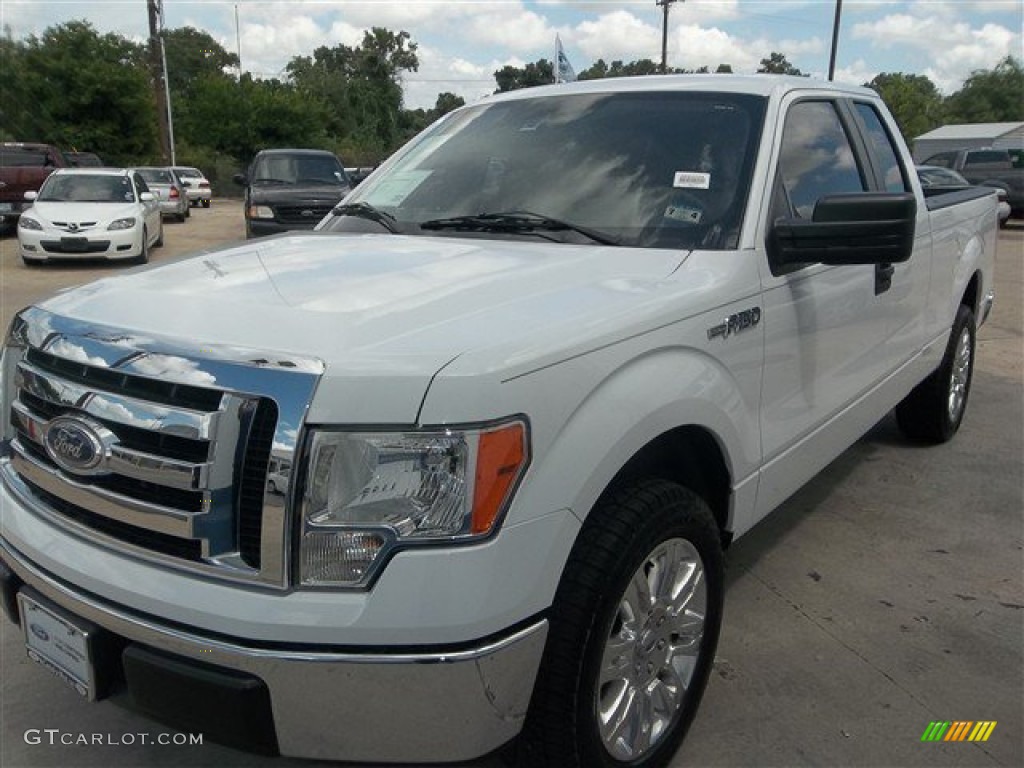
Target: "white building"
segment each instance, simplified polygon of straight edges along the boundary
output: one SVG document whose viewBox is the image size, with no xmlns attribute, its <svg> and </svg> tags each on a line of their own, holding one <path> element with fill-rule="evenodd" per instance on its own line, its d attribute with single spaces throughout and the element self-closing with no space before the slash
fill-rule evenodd
<svg viewBox="0 0 1024 768">
<path fill-rule="evenodd" d="M 992 147 L 999 149 L 1013 149 L 1024 150 L 1024 122 L 1007 122 L 1003 123 L 985 123 L 942 126 L 913 139 L 913 155 L 915 162 L 920 163 L 924 160 L 938 153 L 970 148 Z"/>
</svg>

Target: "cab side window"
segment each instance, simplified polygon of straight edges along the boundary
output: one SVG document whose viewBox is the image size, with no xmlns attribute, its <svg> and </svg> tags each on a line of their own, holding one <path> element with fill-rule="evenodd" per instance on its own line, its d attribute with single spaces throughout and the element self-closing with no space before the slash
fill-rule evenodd
<svg viewBox="0 0 1024 768">
<path fill-rule="evenodd" d="M 819 199 L 831 195 L 864 192 L 867 188 L 862 171 L 834 104 L 826 101 L 810 101 L 796 103 L 790 109 L 784 125 L 777 181 L 776 199 L 785 198 L 790 215 L 808 219 L 812 218 L 815 205 Z M 783 209 L 779 214 L 788 215 Z"/>
<path fill-rule="evenodd" d="M 884 126 L 876 110 L 872 105 L 864 103 L 856 103 L 855 108 L 864 125 L 867 140 L 873 149 L 876 162 L 879 166 L 878 171 L 881 175 L 881 179 L 887 192 L 906 192 L 908 189 L 898 154 L 893 145 L 892 138 Z"/>
</svg>

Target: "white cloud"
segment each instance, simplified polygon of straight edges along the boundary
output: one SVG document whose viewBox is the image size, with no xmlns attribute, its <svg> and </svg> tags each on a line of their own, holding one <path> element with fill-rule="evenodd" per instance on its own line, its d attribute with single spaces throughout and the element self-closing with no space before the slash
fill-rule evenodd
<svg viewBox="0 0 1024 768">
<path fill-rule="evenodd" d="M 837 67 L 835 73 L 835 82 L 857 85 L 862 85 L 871 81 L 880 73 L 878 69 L 867 64 L 864 59 L 857 59 L 855 62 L 844 67 Z"/>
<path fill-rule="evenodd" d="M 942 90 L 948 92 L 956 90 L 973 70 L 992 67 L 1009 54 L 1019 55 L 1022 36 L 1001 25 L 989 22 L 977 28 L 966 22 L 947 17 L 923 17 L 906 14 L 893 14 L 872 22 L 864 22 L 854 26 L 852 33 L 854 39 L 867 40 L 875 47 L 885 50 L 902 47 L 912 49 L 928 60 L 924 73 Z"/>
<path fill-rule="evenodd" d="M 661 34 L 660 29 L 642 21 L 628 11 L 620 10 L 599 16 L 595 21 L 582 21 L 568 37 L 591 61 L 603 57 L 607 62 L 618 59 L 629 61 L 644 58 L 654 59 L 660 57 L 660 44 Z"/>
</svg>

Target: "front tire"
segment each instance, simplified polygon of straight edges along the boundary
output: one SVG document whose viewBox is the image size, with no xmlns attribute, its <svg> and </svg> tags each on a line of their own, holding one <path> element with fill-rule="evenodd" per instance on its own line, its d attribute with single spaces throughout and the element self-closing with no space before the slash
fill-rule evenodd
<svg viewBox="0 0 1024 768">
<path fill-rule="evenodd" d="M 957 432 L 963 419 L 971 386 L 976 348 L 975 318 L 972 309 L 962 304 L 958 309 L 941 366 L 913 390 L 896 408 L 897 421 L 904 434 L 911 438 L 938 444 L 950 440 Z"/>
<path fill-rule="evenodd" d="M 136 264 L 145 264 L 149 262 L 149 255 L 150 251 L 148 231 L 145 227 L 142 232 L 141 253 L 132 261 Z"/>
<path fill-rule="evenodd" d="M 661 480 L 644 480 L 615 489 L 595 507 L 579 536 L 568 561 L 551 610 L 548 640 L 518 753 L 524 765 L 569 768 L 652 768 L 669 763 L 694 718 L 710 673 L 721 625 L 723 597 L 723 564 L 719 532 L 711 512 L 702 499 L 684 487 Z"/>
</svg>

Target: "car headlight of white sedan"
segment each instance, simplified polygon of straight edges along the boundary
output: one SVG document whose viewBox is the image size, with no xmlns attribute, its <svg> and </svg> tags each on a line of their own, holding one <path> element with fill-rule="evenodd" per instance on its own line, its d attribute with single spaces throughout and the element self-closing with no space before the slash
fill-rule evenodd
<svg viewBox="0 0 1024 768">
<path fill-rule="evenodd" d="M 366 587 L 394 551 L 403 547 L 437 543 L 455 544 L 480 540 L 494 532 L 529 461 L 527 423 L 517 419 L 488 427 L 402 432 L 357 432 L 314 430 L 309 440 L 307 474 L 302 496 L 299 566 L 302 587 Z"/>
<path fill-rule="evenodd" d="M 18 227 L 22 229 L 37 231 L 42 231 L 43 228 L 40 222 L 35 219 L 28 216 L 22 215 L 19 219 Z"/>
<path fill-rule="evenodd" d="M 127 217 L 125 218 L 117 219 L 110 223 L 107 228 L 108 231 L 125 230 L 135 227 L 137 219 L 133 217 Z"/>
</svg>

